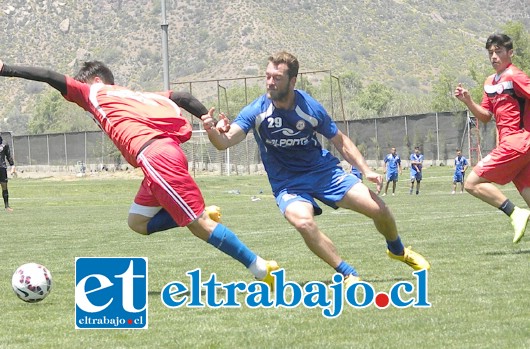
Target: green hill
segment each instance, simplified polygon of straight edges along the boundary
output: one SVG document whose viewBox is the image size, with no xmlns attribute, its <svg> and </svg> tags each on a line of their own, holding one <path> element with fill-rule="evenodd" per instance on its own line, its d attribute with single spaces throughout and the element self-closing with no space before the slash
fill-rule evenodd
<svg viewBox="0 0 530 349">
<path fill-rule="evenodd" d="M 428 94 L 441 70 L 452 72 L 459 79 L 466 79 L 471 60 L 487 63 L 483 46 L 486 37 L 509 21 L 519 21 L 530 30 L 530 4 L 525 0 L 511 0 L 500 2 L 481 0 L 443 1 L 386 0 L 381 1 L 341 0 L 326 1 L 316 0 L 281 1 L 233 0 L 204 0 L 176 1 L 166 0 L 169 34 L 170 82 L 204 79 L 242 77 L 262 74 L 267 56 L 274 51 L 286 49 L 299 57 L 302 71 L 329 69 L 336 75 L 354 72 L 364 83 L 381 82 L 400 92 L 419 95 Z M 75 73 L 79 61 L 91 59 L 103 60 L 113 69 L 118 83 L 135 89 L 161 90 L 163 86 L 161 44 L 161 1 L 114 0 L 66 1 L 6 0 L 0 7 L 2 60 L 7 63 L 46 66 L 68 74 Z M 47 88 L 42 84 L 13 79 L 1 79 L 0 116 L 5 121 L 21 113 L 31 118 L 33 102 Z"/>
</svg>

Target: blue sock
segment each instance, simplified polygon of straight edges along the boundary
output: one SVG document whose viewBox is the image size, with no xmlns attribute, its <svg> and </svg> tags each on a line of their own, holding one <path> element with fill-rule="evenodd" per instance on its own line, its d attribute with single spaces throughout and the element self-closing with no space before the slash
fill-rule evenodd
<svg viewBox="0 0 530 349">
<path fill-rule="evenodd" d="M 155 214 L 147 224 L 147 234 L 149 235 L 156 232 L 167 230 L 173 228 L 178 227 L 178 226 L 171 216 L 166 210 L 162 208 L 157 214 Z"/>
<path fill-rule="evenodd" d="M 346 277 L 352 274 L 355 276 L 358 276 L 358 274 L 354 267 L 350 265 L 344 261 L 341 261 L 341 262 L 337 268 L 335 268 L 336 271 Z"/>
<path fill-rule="evenodd" d="M 400 237 L 398 235 L 398 237 L 396 240 L 392 241 L 387 240 L 387 246 L 390 252 L 394 254 L 395 255 L 403 255 L 404 251 L 404 246 L 401 241 Z"/>
<path fill-rule="evenodd" d="M 257 259 L 257 255 L 253 252 L 242 242 L 238 239 L 236 235 L 225 226 L 221 224 L 218 224 L 211 234 L 207 242 L 228 255 L 242 263 L 247 268 Z"/>
</svg>

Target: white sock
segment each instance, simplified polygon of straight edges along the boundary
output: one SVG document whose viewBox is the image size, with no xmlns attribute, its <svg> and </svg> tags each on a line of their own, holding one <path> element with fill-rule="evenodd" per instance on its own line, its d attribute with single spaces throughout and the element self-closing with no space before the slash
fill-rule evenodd
<svg viewBox="0 0 530 349">
<path fill-rule="evenodd" d="M 248 270 L 259 280 L 263 279 L 267 274 L 267 270 L 266 261 L 259 256 L 258 255 L 256 259 L 248 268 Z"/>
</svg>

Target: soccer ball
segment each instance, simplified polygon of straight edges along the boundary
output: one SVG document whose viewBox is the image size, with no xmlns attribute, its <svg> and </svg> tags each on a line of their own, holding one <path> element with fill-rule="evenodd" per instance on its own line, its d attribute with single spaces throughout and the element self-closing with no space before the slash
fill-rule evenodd
<svg viewBox="0 0 530 349">
<path fill-rule="evenodd" d="M 49 270 L 42 265 L 35 263 L 27 263 L 17 268 L 12 277 L 12 288 L 16 295 L 22 300 L 26 302 L 33 303 L 41 301 L 50 293 L 52 286 L 52 276 Z"/>
</svg>

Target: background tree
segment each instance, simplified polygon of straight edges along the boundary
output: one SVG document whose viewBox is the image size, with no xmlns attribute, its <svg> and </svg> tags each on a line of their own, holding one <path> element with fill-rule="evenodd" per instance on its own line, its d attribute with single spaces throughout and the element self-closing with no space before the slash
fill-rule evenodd
<svg viewBox="0 0 530 349">
<path fill-rule="evenodd" d="M 514 50 L 513 63 L 519 68 L 524 71 L 528 74 L 530 74 L 530 35 L 521 22 L 514 22 L 510 21 L 505 24 L 503 28 L 504 33 L 505 33 L 512 38 L 514 45 Z"/>
<path fill-rule="evenodd" d="M 31 116 L 26 113 L 23 113 L 18 105 L 17 105 L 10 109 L 2 120 L 0 120 L 0 130 L 5 131 L 11 131 L 14 135 L 26 134 L 29 121 Z"/>
<path fill-rule="evenodd" d="M 509 21 L 502 27 L 501 31 L 512 38 L 514 46 L 514 52 L 513 63 L 528 74 L 530 74 L 530 34 L 525 29 L 522 23 Z M 479 59 L 473 58 L 469 68 L 469 74 L 475 85 L 468 88 L 472 96 L 475 101 L 481 101 L 483 93 L 483 85 L 485 78 L 493 73 L 491 65 L 487 59 Z"/>
<path fill-rule="evenodd" d="M 33 115 L 28 125 L 28 133 L 33 134 L 72 132 L 97 130 L 98 128 L 91 118 L 87 116 L 85 112 L 76 105 L 68 102 L 58 93 L 54 90 L 50 90 L 39 98 L 35 106 Z"/>
<path fill-rule="evenodd" d="M 453 92 L 455 87 L 456 77 L 452 74 L 448 72 L 442 72 L 437 81 L 433 83 L 432 97 L 433 97 L 431 105 L 433 111 L 437 112 L 452 111 L 461 110 L 461 105 L 457 104 L 453 95 Z"/>
<path fill-rule="evenodd" d="M 362 90 L 359 96 L 359 102 L 360 106 L 364 108 L 375 112 L 380 117 L 387 108 L 393 99 L 393 92 L 391 88 L 381 83 L 376 82 L 369 84 L 366 88 Z"/>
</svg>

